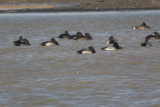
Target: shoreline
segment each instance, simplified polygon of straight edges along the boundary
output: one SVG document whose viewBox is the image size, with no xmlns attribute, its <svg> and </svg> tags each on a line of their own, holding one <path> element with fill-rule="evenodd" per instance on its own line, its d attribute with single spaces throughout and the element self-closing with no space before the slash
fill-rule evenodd
<svg viewBox="0 0 160 107">
<path fill-rule="evenodd" d="M 133 8 L 135 9 L 131 8 L 119 9 L 112 9 L 114 8 L 106 9 L 81 9 L 69 8 L 65 9 L 61 8 L 62 9 L 47 8 L 42 8 L 40 9 L 14 9 L 4 10 L 0 10 L 0 14 L 3 13 L 50 13 L 54 12 L 52 13 L 63 12 L 98 12 L 113 11 L 143 11 L 147 10 L 145 11 L 150 10 L 160 10 L 160 8 Z"/>
<path fill-rule="evenodd" d="M 15 0 L 15 3 L 11 3 L 6 1 L 6 3 L 1 3 L 0 6 L 0 13 L 33 13 L 52 12 L 88 12 L 97 11 L 95 12 L 102 11 L 131 11 L 150 10 L 156 10 L 160 9 L 160 1 L 156 0 L 151 0 L 144 2 L 146 1 L 140 0 L 131 1 L 127 0 L 112 0 L 114 1 L 106 0 L 93 0 L 92 2 L 81 0 L 77 1 L 73 0 L 69 0 L 63 1 L 52 0 L 52 2 L 47 2 L 51 0 L 46 0 L 46 2 L 43 2 L 40 0 L 39 1 L 39 2 L 32 3 L 27 0 L 23 3 L 18 3 L 18 0 Z"/>
</svg>

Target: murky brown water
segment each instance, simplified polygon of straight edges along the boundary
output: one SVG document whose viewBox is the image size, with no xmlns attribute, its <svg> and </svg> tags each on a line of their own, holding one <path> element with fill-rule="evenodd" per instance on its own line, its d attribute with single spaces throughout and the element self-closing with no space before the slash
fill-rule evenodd
<svg viewBox="0 0 160 107">
<path fill-rule="evenodd" d="M 156 31 L 160 32 L 160 11 L 128 11 L 124 12 L 108 12 L 64 13 L 40 13 L 0 14 L 0 91 L 0 107 L 37 107 L 41 106 L 46 107 L 158 107 L 160 103 L 160 40 L 151 41 L 153 47 L 145 47 L 147 48 L 140 47 L 140 43 L 144 41 L 144 37 Z M 83 33 L 89 32 L 93 36 L 94 40 L 92 41 L 85 41 L 63 40 L 56 38 L 60 45 L 61 46 L 49 47 L 45 48 L 38 45 L 42 42 L 48 40 L 52 37 L 57 37 L 66 30 L 70 31 L 68 33 L 74 34 L 79 31 Z M 99 48 L 106 46 L 106 40 L 110 35 L 114 35 L 119 41 L 120 46 L 124 47 L 124 50 L 112 51 L 103 51 Z M 19 39 L 17 38 L 21 35 L 30 40 L 31 46 L 27 47 L 17 47 L 13 46 L 13 41 Z M 76 51 L 83 48 L 86 48 L 90 45 L 94 46 L 97 52 L 96 54 L 88 55 L 77 55 Z M 131 26 L 139 25 L 144 21 L 153 28 L 152 29 L 146 30 L 132 30 Z"/>
</svg>

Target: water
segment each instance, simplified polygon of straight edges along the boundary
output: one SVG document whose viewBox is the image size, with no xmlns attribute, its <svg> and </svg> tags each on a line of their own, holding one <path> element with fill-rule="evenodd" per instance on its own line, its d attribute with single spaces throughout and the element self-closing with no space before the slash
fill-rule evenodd
<svg viewBox="0 0 160 107">
<path fill-rule="evenodd" d="M 151 41 L 153 47 L 140 47 L 140 43 L 144 41 L 144 37 L 156 31 L 160 32 L 160 19 L 159 21 L 160 11 L 124 11 L 122 12 L 93 12 L 75 13 L 77 12 L 69 13 L 18 13 L 0 14 L 0 91 L 0 106 L 3 107 L 51 107 L 124 107 L 158 107 L 160 104 L 160 57 L 160 40 Z M 70 34 L 74 34 L 79 31 L 83 33 L 89 32 L 93 36 L 94 40 L 88 41 L 61 40 L 57 38 L 63 31 L 68 30 Z M 106 45 L 106 41 L 111 34 L 119 41 L 120 46 L 124 47 L 124 49 L 116 51 L 103 51 L 100 49 Z M 17 47 L 13 46 L 13 41 L 18 39 L 21 35 L 29 40 L 32 45 L 28 47 Z M 90 55 L 77 55 L 76 51 L 83 48 L 86 48 L 91 45 L 96 49 L 97 53 Z M 60 46 L 49 47 L 45 48 L 40 46 L 41 42 L 52 39 L 50 38 L 55 37 L 58 42 L 59 42 Z M 131 27 L 141 24 L 143 21 L 152 28 L 148 30 L 132 30 Z"/>
</svg>

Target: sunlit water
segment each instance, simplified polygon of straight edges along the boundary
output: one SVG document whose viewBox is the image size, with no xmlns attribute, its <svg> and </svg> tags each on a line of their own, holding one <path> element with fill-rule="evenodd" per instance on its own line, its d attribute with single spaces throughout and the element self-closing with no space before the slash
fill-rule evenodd
<svg viewBox="0 0 160 107">
<path fill-rule="evenodd" d="M 151 41 L 153 47 L 140 47 L 140 43 L 144 41 L 144 37 L 156 31 L 160 32 L 160 11 L 125 11 L 121 12 L 105 12 L 63 13 L 18 13 L 0 14 L 0 107 L 37 107 L 41 106 L 46 107 L 156 107 L 160 106 L 160 40 L 155 40 Z M 68 39 L 61 40 L 57 38 L 63 31 L 68 30 L 72 35 L 79 31 L 83 33 L 89 32 L 94 39 L 91 41 L 79 40 L 81 41 L 67 40 Z M 119 42 L 119 44 L 125 49 L 114 51 L 103 51 L 100 49 L 106 45 L 106 41 L 112 34 Z M 29 40 L 32 46 L 24 47 L 16 47 L 13 45 L 13 41 L 18 39 L 21 35 Z M 86 48 L 91 45 L 95 48 L 97 53 L 89 55 L 77 55 L 76 51 L 83 48 Z M 60 45 L 46 48 L 39 46 L 41 42 L 52 39 L 52 36 L 56 38 Z M 148 30 L 131 30 L 132 26 L 140 25 L 143 21 L 152 28 Z"/>
</svg>

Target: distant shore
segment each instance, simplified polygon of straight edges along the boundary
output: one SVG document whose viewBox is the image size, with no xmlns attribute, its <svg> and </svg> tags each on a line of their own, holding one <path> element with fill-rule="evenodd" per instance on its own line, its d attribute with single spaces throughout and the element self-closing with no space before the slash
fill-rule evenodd
<svg viewBox="0 0 160 107">
<path fill-rule="evenodd" d="M 67 1 L 59 0 L 61 1 L 51 0 L 57 2 L 43 2 L 43 3 L 39 1 L 40 2 L 36 3 L 27 2 L 27 1 L 23 3 L 16 2 L 19 0 L 14 0 L 14 3 L 6 2 L 0 4 L 0 13 L 15 13 L 38 12 L 68 12 L 83 11 L 81 12 L 90 11 L 115 11 L 132 10 L 151 10 L 160 9 L 160 1 L 158 0 L 150 0 L 146 1 L 142 0 L 105 0 L 93 0 L 90 2 L 91 1 L 77 0 L 65 0 Z M 48 1 L 50 0 L 46 0 Z"/>
<path fill-rule="evenodd" d="M 139 9 L 141 8 L 135 9 L 51 9 L 46 8 L 42 9 L 21 9 L 7 10 L 0 10 L 0 13 L 47 13 L 56 12 L 54 13 L 59 12 L 96 12 L 111 11 L 140 11 L 147 10 L 145 11 L 150 10 L 160 10 L 159 8 L 155 8 L 149 9 L 148 8 L 144 9 L 145 8 Z"/>
</svg>

